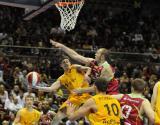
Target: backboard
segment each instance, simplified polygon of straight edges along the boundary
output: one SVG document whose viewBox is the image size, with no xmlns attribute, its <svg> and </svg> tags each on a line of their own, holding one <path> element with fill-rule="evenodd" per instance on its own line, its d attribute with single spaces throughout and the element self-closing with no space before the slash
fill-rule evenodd
<svg viewBox="0 0 160 125">
<path fill-rule="evenodd" d="M 25 20 L 29 20 L 41 13 L 45 11 L 49 8 L 55 4 L 55 2 L 58 2 L 58 0 L 0 0 L 0 5 L 4 5 L 14 7 L 24 8 L 26 13 L 25 12 L 24 19 Z"/>
</svg>

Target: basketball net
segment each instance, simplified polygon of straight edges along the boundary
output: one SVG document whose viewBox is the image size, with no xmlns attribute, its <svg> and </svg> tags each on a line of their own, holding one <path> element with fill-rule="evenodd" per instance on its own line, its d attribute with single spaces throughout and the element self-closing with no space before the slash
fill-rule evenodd
<svg viewBox="0 0 160 125">
<path fill-rule="evenodd" d="M 61 20 L 60 27 L 64 30 L 65 30 L 69 31 L 74 29 L 77 21 L 77 18 L 82 7 L 84 3 L 84 0 L 59 0 L 61 1 L 55 4 L 55 5 L 59 11 L 60 12 Z"/>
</svg>

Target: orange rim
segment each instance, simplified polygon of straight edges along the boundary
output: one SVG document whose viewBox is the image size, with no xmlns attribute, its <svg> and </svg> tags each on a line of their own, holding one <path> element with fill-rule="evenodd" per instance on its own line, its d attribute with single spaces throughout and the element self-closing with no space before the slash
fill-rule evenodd
<svg viewBox="0 0 160 125">
<path fill-rule="evenodd" d="M 80 4 L 83 0 L 82 1 L 74 2 L 57 2 L 55 5 L 62 7 L 64 6 L 73 5 Z"/>
</svg>

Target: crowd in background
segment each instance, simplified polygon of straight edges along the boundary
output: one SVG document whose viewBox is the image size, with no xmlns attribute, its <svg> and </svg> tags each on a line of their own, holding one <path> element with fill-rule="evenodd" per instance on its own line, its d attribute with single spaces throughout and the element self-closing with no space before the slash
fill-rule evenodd
<svg viewBox="0 0 160 125">
<path fill-rule="evenodd" d="M 41 80 L 39 85 L 44 86 L 50 86 L 52 82 L 53 84 L 54 79 L 57 79 L 62 73 L 59 65 L 58 68 L 52 72 L 48 72 L 54 67 L 52 67 L 45 65 L 47 63 L 41 63 L 37 65 L 33 62 L 31 60 L 27 62 L 21 62 L 21 64 L 11 63 L 9 58 L 6 63 L 6 57 L 5 57 L 1 55 L 0 60 L 0 66 L 1 72 L 0 70 L 1 75 L 0 80 L 0 110 L 1 108 L 0 115 L 1 115 L 0 120 L 1 123 L 8 120 L 11 125 L 17 111 L 24 106 L 24 99 L 26 95 L 30 94 L 34 96 L 35 98 L 34 107 L 43 113 L 43 117 L 41 119 L 41 125 L 49 125 L 53 117 L 55 112 L 57 111 L 59 106 L 65 101 L 67 97 L 67 93 L 65 89 L 66 88 L 62 88 L 56 93 L 44 93 L 44 92 L 32 89 L 28 89 L 28 85 L 26 80 L 25 77 L 27 73 L 34 70 L 35 71 L 39 72 L 41 75 Z M 160 73 L 160 67 L 157 65 L 152 65 L 152 66 L 145 64 L 140 64 L 126 63 L 126 64 L 118 62 L 113 62 L 112 65 L 114 66 L 115 72 L 115 76 L 119 81 L 120 82 L 119 87 L 119 91 L 126 94 L 131 92 L 131 83 L 132 79 L 137 78 L 142 78 L 146 81 L 147 85 L 144 94 L 150 101 L 153 89 L 153 88 L 155 84 L 159 79 Z M 83 125 L 84 119 L 81 119 L 79 124 Z M 57 77 L 55 74 L 58 72 Z"/>
<path fill-rule="evenodd" d="M 76 26 L 74 30 L 64 35 L 61 31 L 57 30 L 60 22 L 60 16 L 58 11 L 54 7 L 48 10 L 42 14 L 34 18 L 30 21 L 23 21 L 22 18 L 24 11 L 23 9 L 14 8 L 2 6 L 0 9 L 0 20 L 1 24 L 0 29 L 1 32 L 0 37 L 1 44 L 6 45 L 20 45 L 33 46 L 48 47 L 50 46 L 49 41 L 51 31 L 54 37 L 56 33 L 61 35 L 59 39 L 61 41 L 65 41 L 65 43 L 70 45 L 73 48 L 94 49 L 98 47 L 104 47 L 109 48 L 113 51 L 120 52 L 133 52 L 142 53 L 146 52 L 159 53 L 159 47 L 160 23 L 159 25 L 160 18 L 157 12 L 159 8 L 154 9 L 157 3 L 155 3 L 148 9 L 146 3 L 141 3 L 141 0 L 135 0 L 135 1 L 128 7 L 123 7 L 124 5 L 121 6 L 115 5 L 111 2 L 107 3 L 92 4 L 86 3 L 80 13 Z"/>
<path fill-rule="evenodd" d="M 107 9 L 100 4 L 93 7 L 95 8 L 85 6 L 79 16 L 75 30 L 68 33 L 63 32 L 57 28 L 59 24 L 59 15 L 58 11 L 54 12 L 57 18 L 52 17 L 53 9 L 52 9 L 37 17 L 30 21 L 22 21 L 22 16 L 24 12 L 22 9 L 0 6 L 0 45 L 32 46 L 39 47 L 50 47 L 49 38 L 55 39 L 64 43 L 72 48 L 76 48 L 92 50 L 102 47 L 110 48 L 114 52 L 152 53 L 156 54 L 160 53 L 159 39 L 160 33 L 160 23 L 159 25 L 160 17 L 155 13 L 143 13 L 146 12 L 142 5 L 138 7 L 132 6 L 129 8 L 118 8 L 118 12 L 112 4 L 108 5 Z M 41 74 L 41 81 L 40 85 L 45 86 L 50 86 L 53 81 L 62 73 L 57 60 L 61 54 L 58 49 L 51 53 L 50 51 L 46 50 L 42 52 L 35 48 L 29 50 L 25 48 L 21 52 L 20 49 L 5 48 L 1 47 L 0 60 L 0 124 L 6 125 L 5 122 L 11 124 L 14 119 L 16 113 L 20 108 L 24 107 L 24 99 L 27 94 L 32 94 L 35 98 L 35 108 L 42 112 L 43 115 L 40 121 L 41 125 L 49 125 L 52 118 L 66 97 L 64 89 L 60 89 L 57 93 L 46 93 L 36 90 L 28 89 L 25 77 L 27 73 L 34 70 Z M 115 69 L 115 77 L 119 80 L 120 84 L 119 89 L 121 93 L 129 93 L 131 90 L 131 80 L 135 78 L 142 78 L 148 83 L 144 95 L 150 100 L 155 83 L 159 80 L 160 72 L 160 65 L 155 65 L 127 62 L 125 64 L 115 59 L 112 63 Z M 46 57 L 50 56 L 50 58 L 36 59 L 33 57 L 11 58 L 16 55 L 25 55 L 23 54 L 34 55 L 40 55 Z M 152 59 L 153 63 L 159 57 L 155 55 Z M 83 124 L 84 119 L 83 119 L 74 124 Z M 69 125 L 69 121 L 67 121 Z"/>
</svg>

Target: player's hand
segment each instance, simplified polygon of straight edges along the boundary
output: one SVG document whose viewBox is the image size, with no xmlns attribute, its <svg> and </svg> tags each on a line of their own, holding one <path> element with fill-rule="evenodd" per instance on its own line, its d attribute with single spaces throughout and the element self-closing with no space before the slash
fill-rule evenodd
<svg viewBox="0 0 160 125">
<path fill-rule="evenodd" d="M 75 112 L 76 108 L 76 105 L 72 104 L 72 103 L 68 101 L 66 102 L 68 106 L 67 113 L 67 115 L 69 115 L 74 112 Z"/>
<path fill-rule="evenodd" d="M 53 39 L 50 39 L 50 43 L 55 47 L 60 48 L 64 45 L 62 44 L 57 42 L 52 40 Z"/>
</svg>

